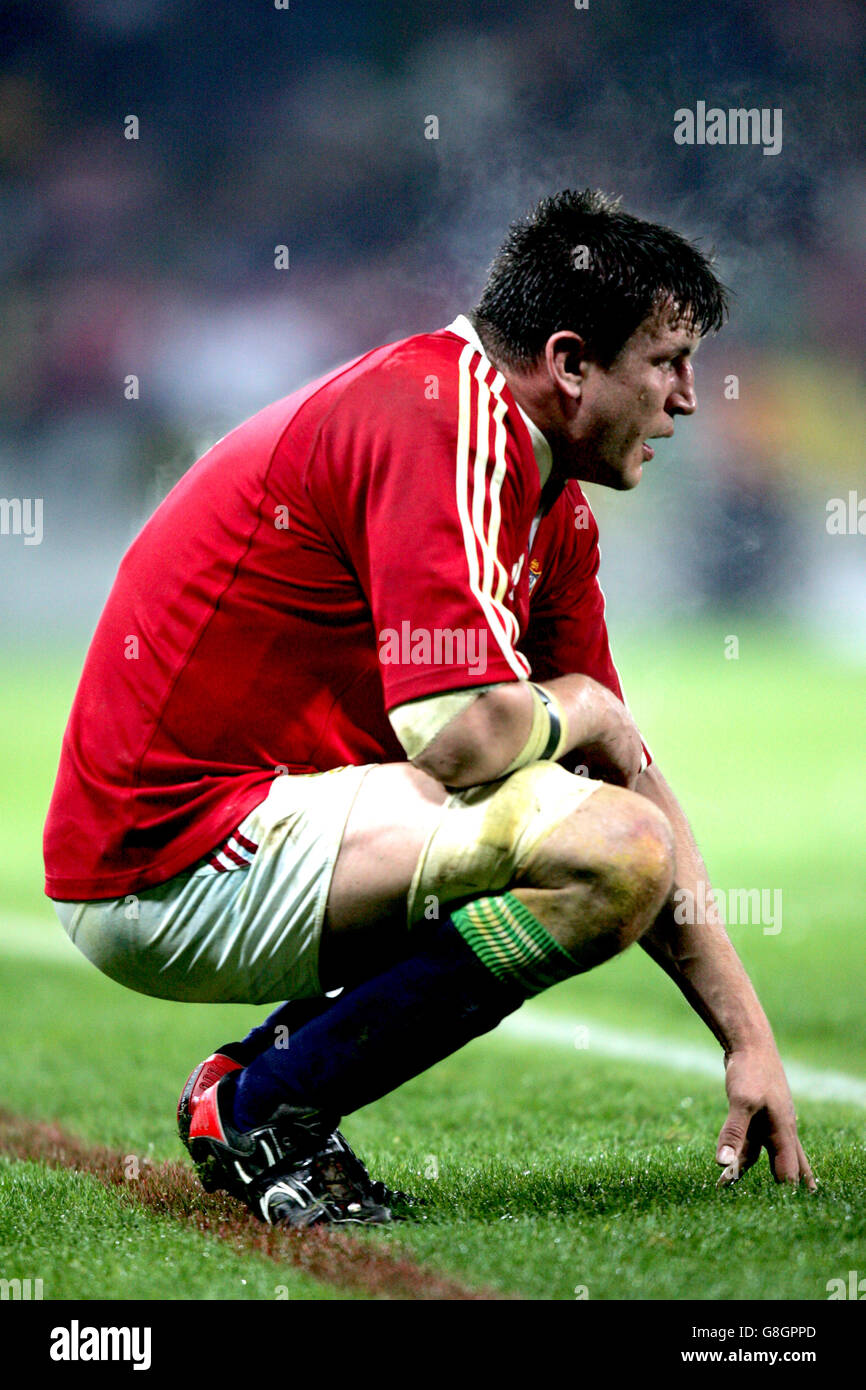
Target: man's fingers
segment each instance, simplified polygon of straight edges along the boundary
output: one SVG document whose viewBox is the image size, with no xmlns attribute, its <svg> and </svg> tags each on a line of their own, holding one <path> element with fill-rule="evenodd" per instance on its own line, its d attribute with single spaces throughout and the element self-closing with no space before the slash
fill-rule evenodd
<svg viewBox="0 0 866 1390">
<path fill-rule="evenodd" d="M 803 1146 L 799 1140 L 795 1140 L 796 1154 L 796 1183 L 803 1181 L 809 1189 L 810 1193 L 817 1191 L 817 1182 L 808 1158 L 803 1153 Z"/>
<path fill-rule="evenodd" d="M 800 1164 L 800 1178 L 804 1180 L 809 1191 L 813 1192 L 817 1190 L 817 1182 L 807 1158 L 798 1139 L 797 1146 Z"/>
<path fill-rule="evenodd" d="M 716 1161 L 727 1169 L 735 1164 L 741 1168 L 750 1128 L 754 1112 L 742 1102 L 732 1102 L 730 1106 L 728 1116 L 720 1132 L 717 1147 Z"/>
<path fill-rule="evenodd" d="M 736 1182 L 748 1168 L 752 1166 L 759 1156 L 762 1144 L 748 1135 L 737 1152 L 731 1145 L 722 1145 L 717 1155 L 717 1162 L 725 1164 L 724 1170 L 718 1180 L 717 1186 L 728 1186 Z"/>
<path fill-rule="evenodd" d="M 754 1115 L 748 1130 L 742 1139 L 736 1138 L 741 1122 L 740 1115 L 728 1119 L 721 1133 L 715 1160 L 724 1167 L 716 1186 L 729 1186 L 736 1182 L 757 1160 L 763 1147 L 767 1148 L 772 1173 L 778 1183 L 788 1182 L 795 1186 L 802 1180 L 811 1192 L 818 1187 L 807 1158 L 795 1133 L 772 1131 L 767 1133 L 762 1124 L 760 1115 Z"/>
<path fill-rule="evenodd" d="M 737 1181 L 740 1175 L 739 1163 L 735 1160 L 726 1166 L 717 1181 L 717 1186 L 727 1186 L 731 1185 Z"/>
<path fill-rule="evenodd" d="M 802 1178 L 810 1191 L 816 1190 L 817 1185 L 808 1161 L 796 1134 L 781 1136 L 773 1133 L 767 1141 L 767 1146 L 772 1172 L 777 1182 L 788 1182 L 797 1186 Z"/>
</svg>

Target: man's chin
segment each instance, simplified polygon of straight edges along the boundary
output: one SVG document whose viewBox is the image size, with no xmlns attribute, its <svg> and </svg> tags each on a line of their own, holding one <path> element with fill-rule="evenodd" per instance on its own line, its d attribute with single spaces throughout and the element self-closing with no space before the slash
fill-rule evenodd
<svg viewBox="0 0 866 1390">
<path fill-rule="evenodd" d="M 605 476 L 599 477 L 597 481 L 614 490 L 621 491 L 627 491 L 635 489 L 642 479 L 643 471 L 642 461 L 635 464 L 630 464 L 619 470 L 608 469 Z"/>
<path fill-rule="evenodd" d="M 642 445 L 637 452 L 637 457 L 633 452 L 629 454 L 619 472 L 620 480 L 620 490 L 632 490 L 642 481 L 644 461 L 645 462 Z"/>
<path fill-rule="evenodd" d="M 643 474 L 643 459 L 636 459 L 617 465 L 613 465 L 597 461 L 590 465 L 584 463 L 571 474 L 575 478 L 619 491 L 633 490 L 641 481 Z"/>
<path fill-rule="evenodd" d="M 631 490 L 637 487 L 641 481 L 643 476 L 643 464 L 640 462 L 635 465 L 630 467 L 623 475 L 622 490 Z"/>
</svg>

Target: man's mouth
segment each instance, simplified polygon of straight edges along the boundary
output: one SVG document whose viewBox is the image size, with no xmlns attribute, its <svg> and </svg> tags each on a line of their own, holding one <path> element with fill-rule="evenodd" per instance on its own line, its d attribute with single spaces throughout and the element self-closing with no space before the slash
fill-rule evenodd
<svg viewBox="0 0 866 1390">
<path fill-rule="evenodd" d="M 650 461 L 654 456 L 654 450 L 647 442 L 643 442 L 642 447 L 643 461 Z"/>
</svg>

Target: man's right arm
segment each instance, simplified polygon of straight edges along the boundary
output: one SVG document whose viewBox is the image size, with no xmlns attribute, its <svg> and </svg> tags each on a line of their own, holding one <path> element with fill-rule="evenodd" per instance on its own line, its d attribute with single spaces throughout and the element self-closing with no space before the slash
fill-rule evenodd
<svg viewBox="0 0 866 1390">
<path fill-rule="evenodd" d="M 536 697 L 528 681 L 499 682 L 481 691 L 410 760 L 418 767 L 448 787 L 470 786 L 498 779 L 519 758 L 531 735 Z M 555 697 L 564 715 L 566 730 L 559 756 L 577 749 L 593 772 L 608 782 L 633 788 L 641 767 L 643 752 L 639 733 L 623 703 L 607 688 L 586 675 L 565 675 L 545 682 L 542 688 Z M 425 717 L 429 717 L 429 701 L 406 703 L 390 715 L 399 733 L 412 725 L 413 705 L 426 705 Z"/>
</svg>

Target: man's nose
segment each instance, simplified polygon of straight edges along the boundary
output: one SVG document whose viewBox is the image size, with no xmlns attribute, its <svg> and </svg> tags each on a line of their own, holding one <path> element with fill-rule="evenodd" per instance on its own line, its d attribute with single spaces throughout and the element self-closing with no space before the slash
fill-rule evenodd
<svg viewBox="0 0 866 1390">
<path fill-rule="evenodd" d="M 694 369 L 690 361 L 684 361 L 677 375 L 677 379 L 667 400 L 665 408 L 668 414 L 680 414 L 689 415 L 695 412 L 697 408 L 697 402 L 694 377 Z"/>
</svg>

